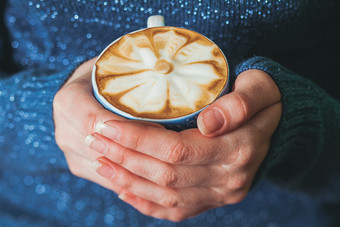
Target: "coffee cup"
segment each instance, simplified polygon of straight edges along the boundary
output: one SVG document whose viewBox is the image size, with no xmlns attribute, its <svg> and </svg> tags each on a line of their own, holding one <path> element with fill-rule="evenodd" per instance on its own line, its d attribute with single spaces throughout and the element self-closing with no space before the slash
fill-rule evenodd
<svg viewBox="0 0 340 227">
<path fill-rule="evenodd" d="M 127 34 L 114 41 L 104 49 L 97 59 L 92 72 L 92 84 L 95 97 L 104 107 L 113 112 L 128 119 L 147 121 L 163 124 L 166 128 L 178 131 L 185 129 L 197 127 L 196 120 L 199 113 L 218 98 L 229 91 L 229 70 L 227 60 L 222 52 L 215 43 L 203 35 L 188 29 L 164 25 L 164 18 L 159 15 L 148 17 L 147 27 Z"/>
</svg>

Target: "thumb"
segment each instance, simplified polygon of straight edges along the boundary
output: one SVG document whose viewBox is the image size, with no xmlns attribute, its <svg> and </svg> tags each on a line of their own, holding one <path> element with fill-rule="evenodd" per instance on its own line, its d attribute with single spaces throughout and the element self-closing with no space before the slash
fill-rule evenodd
<svg viewBox="0 0 340 227">
<path fill-rule="evenodd" d="M 214 137 L 233 130 L 237 128 L 244 123 L 259 111 L 280 101 L 281 95 L 277 86 L 270 76 L 262 70 L 248 70 L 241 73 L 237 78 L 234 85 L 234 89 L 231 93 L 224 95 L 200 113 L 197 120 L 198 128 L 201 133 L 209 137 Z"/>
</svg>

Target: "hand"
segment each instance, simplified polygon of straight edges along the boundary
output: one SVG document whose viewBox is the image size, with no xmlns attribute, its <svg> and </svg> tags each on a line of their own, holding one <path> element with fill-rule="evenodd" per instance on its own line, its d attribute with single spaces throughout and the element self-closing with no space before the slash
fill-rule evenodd
<svg viewBox="0 0 340 227">
<path fill-rule="evenodd" d="M 268 74 L 260 70 L 249 70 L 240 74 L 234 83 L 233 92 L 217 100 L 211 105 L 200 113 L 197 121 L 200 132 L 209 137 L 214 137 L 233 130 L 239 127 L 259 112 L 271 106 L 281 102 L 281 96 L 278 88 L 275 83 Z M 281 116 L 281 111 L 279 115 Z"/>
<path fill-rule="evenodd" d="M 66 159 L 71 172 L 75 175 L 89 180 L 113 189 L 118 193 L 121 191 L 121 188 L 112 184 L 109 186 L 106 184 L 107 180 L 100 176 L 91 168 L 92 162 L 100 156 L 100 155 L 87 147 L 83 142 L 86 136 L 93 131 L 96 123 L 111 119 L 122 120 L 122 118 L 103 108 L 94 97 L 92 93 L 91 80 L 91 73 L 95 60 L 94 58 L 78 67 L 69 79 L 55 96 L 53 104 L 53 111 L 55 127 L 55 138 L 58 145 L 64 153 Z"/>
<path fill-rule="evenodd" d="M 97 172 L 106 178 L 106 183 L 112 191 L 117 184 L 121 189 L 120 198 L 130 204 L 143 213 L 158 218 L 179 221 L 209 209 L 221 206 L 240 202 L 246 195 L 251 185 L 257 170 L 262 162 L 268 150 L 271 137 L 277 126 L 281 116 L 281 106 L 279 89 L 268 75 L 261 70 L 249 70 L 239 75 L 235 83 L 234 91 L 224 96 L 199 115 L 199 124 L 200 130 L 194 129 L 185 130 L 179 133 L 161 128 L 151 127 L 128 121 L 112 120 L 97 124 L 97 133 L 93 133 L 87 140 L 89 146 L 103 156 L 97 160 Z M 215 127 L 216 123 L 222 121 L 214 119 L 216 114 L 209 114 L 211 110 L 218 111 L 223 120 L 220 127 Z"/>
</svg>

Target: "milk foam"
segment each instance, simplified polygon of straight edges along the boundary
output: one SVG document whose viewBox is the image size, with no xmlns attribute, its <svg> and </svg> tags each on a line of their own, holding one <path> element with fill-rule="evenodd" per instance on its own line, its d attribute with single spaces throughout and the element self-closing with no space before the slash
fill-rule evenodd
<svg viewBox="0 0 340 227">
<path fill-rule="evenodd" d="M 198 34 L 188 30 L 180 29 L 181 33 L 176 32 L 174 28 L 165 27 L 163 28 L 152 28 L 161 30 L 157 33 L 147 32 L 148 29 L 124 37 L 108 49 L 97 62 L 97 79 L 99 90 L 112 104 L 118 106 L 126 111 L 138 116 L 156 118 L 171 118 L 185 115 L 198 110 L 214 101 L 226 83 L 228 73 L 228 69 L 223 55 L 215 44 Z"/>
</svg>

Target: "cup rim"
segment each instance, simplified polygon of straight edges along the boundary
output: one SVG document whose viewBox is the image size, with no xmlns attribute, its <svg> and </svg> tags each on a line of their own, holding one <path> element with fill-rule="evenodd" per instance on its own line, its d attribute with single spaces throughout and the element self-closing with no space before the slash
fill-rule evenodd
<svg viewBox="0 0 340 227">
<path fill-rule="evenodd" d="M 192 31 L 204 37 L 217 46 L 222 54 L 226 63 L 227 71 L 228 69 L 227 75 L 227 79 L 223 88 L 218 95 L 214 101 L 198 110 L 193 112 L 189 114 L 174 118 L 147 118 L 137 117 L 130 114 L 119 109 L 106 100 L 103 96 L 99 93 L 96 79 L 96 64 L 102 55 L 106 52 L 108 48 L 112 46 L 124 36 L 130 34 L 136 33 L 144 30 L 156 28 L 161 28 L 159 27 L 149 27 L 136 30 L 128 33 L 116 39 L 104 48 L 98 56 L 96 60 L 92 69 L 91 79 L 92 83 L 93 92 L 97 100 L 107 109 L 123 117 L 133 120 L 137 120 L 153 122 L 158 123 L 170 122 L 188 119 L 198 114 L 202 111 L 209 106 L 219 98 L 229 91 L 230 76 L 230 72 L 229 63 L 225 55 L 218 45 L 210 39 L 204 35 L 190 29 L 179 27 L 173 26 L 169 26 L 165 25 L 160 27 L 165 27 L 178 28 Z"/>
</svg>

